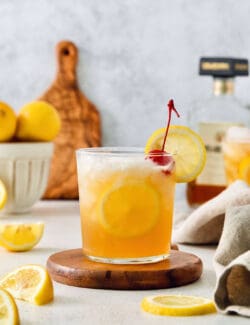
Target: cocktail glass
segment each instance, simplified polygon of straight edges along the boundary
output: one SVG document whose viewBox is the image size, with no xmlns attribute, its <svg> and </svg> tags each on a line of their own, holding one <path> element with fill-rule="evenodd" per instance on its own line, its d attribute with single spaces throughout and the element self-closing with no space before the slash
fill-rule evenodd
<svg viewBox="0 0 250 325">
<path fill-rule="evenodd" d="M 84 255 L 90 259 L 99 262 L 121 264 L 151 263 L 166 259 L 169 255 L 171 238 L 175 185 L 175 164 L 171 154 L 165 153 L 153 154 L 162 158 L 160 164 L 155 163 L 152 158 L 146 155 L 143 149 L 137 148 L 89 148 L 77 150 L 77 165 L 83 249 Z"/>
<path fill-rule="evenodd" d="M 229 129 L 222 146 L 223 150 L 225 168 L 226 176 L 228 184 L 229 184 L 238 179 L 241 179 L 250 182 L 247 176 L 247 172 L 250 165 L 250 129 L 238 127 L 233 127 Z"/>
</svg>

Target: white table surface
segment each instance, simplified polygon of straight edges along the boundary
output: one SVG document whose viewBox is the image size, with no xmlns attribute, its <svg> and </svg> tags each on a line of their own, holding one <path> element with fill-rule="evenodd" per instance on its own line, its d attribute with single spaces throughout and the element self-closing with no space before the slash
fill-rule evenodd
<svg viewBox="0 0 250 325">
<path fill-rule="evenodd" d="M 71 287 L 54 282 L 55 297 L 52 303 L 42 306 L 37 306 L 21 301 L 17 301 L 22 325 L 34 324 L 55 325 L 71 324 L 111 325 L 158 324 L 190 324 L 194 325 L 199 324 L 230 324 L 249 324 L 249 319 L 234 315 L 226 316 L 219 313 L 201 316 L 189 317 L 172 317 L 154 316 L 141 310 L 140 303 L 143 297 L 154 294 L 186 294 L 212 298 L 216 279 L 212 264 L 212 259 L 215 247 L 189 246 L 180 245 L 180 250 L 191 252 L 197 255 L 202 259 L 204 268 L 201 278 L 193 284 L 171 289 L 140 291 L 99 290 Z M 77 201 L 41 201 L 36 204 L 31 215 L 14 216 L 2 219 L 0 221 L 15 220 L 43 221 L 45 225 L 45 231 L 42 240 L 32 251 L 20 253 L 9 253 L 0 247 L 0 276 L 24 264 L 40 264 L 45 266 L 48 257 L 58 251 L 77 248 L 81 246 L 79 209 Z"/>
</svg>

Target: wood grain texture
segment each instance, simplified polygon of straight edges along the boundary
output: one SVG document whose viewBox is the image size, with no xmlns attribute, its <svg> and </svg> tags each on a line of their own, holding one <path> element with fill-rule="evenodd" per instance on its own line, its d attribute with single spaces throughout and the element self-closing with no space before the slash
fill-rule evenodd
<svg viewBox="0 0 250 325">
<path fill-rule="evenodd" d="M 102 289 L 136 290 L 155 289 L 175 287 L 194 282 L 201 276 L 202 270 L 202 261 L 195 255 L 179 251 L 173 250 L 171 252 L 170 258 L 164 261 L 150 264 L 130 265 L 117 265 L 92 262 L 83 256 L 82 249 L 75 249 L 60 252 L 50 256 L 47 262 L 47 268 L 53 280 L 67 285 L 80 287 Z"/>
<path fill-rule="evenodd" d="M 43 198 L 50 199 L 73 199 L 78 198 L 78 192 L 76 166 L 75 150 L 80 148 L 101 146 L 101 136 L 100 115 L 96 108 L 79 89 L 76 74 L 76 70 L 78 55 L 77 47 L 71 42 L 67 41 L 62 41 L 57 46 L 56 50 L 58 65 L 58 70 L 55 80 L 50 87 L 39 99 L 50 103 L 58 110 L 62 123 L 61 131 L 54 141 L 55 146 L 54 153 L 51 164 L 50 174 L 47 188 Z"/>
</svg>

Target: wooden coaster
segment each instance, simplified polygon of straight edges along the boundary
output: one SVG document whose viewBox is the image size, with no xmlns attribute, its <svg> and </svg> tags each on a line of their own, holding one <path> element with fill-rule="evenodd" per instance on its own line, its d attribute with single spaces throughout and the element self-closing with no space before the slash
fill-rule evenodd
<svg viewBox="0 0 250 325">
<path fill-rule="evenodd" d="M 64 251 L 51 255 L 47 262 L 47 268 L 53 280 L 67 285 L 80 287 L 100 289 L 140 290 L 167 288 L 179 286 L 194 282 L 201 276 L 202 270 L 202 261 L 195 255 L 180 251 L 172 250 L 169 259 L 157 263 L 133 265 L 122 265 L 98 263 L 88 260 L 83 254 L 81 249 L 73 249 Z"/>
</svg>

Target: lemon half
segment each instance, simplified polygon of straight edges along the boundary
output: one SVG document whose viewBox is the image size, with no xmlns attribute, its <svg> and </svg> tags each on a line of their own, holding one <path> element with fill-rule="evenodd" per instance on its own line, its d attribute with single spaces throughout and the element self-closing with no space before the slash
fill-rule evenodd
<svg viewBox="0 0 250 325">
<path fill-rule="evenodd" d="M 0 224 L 0 245 L 11 251 L 26 251 L 32 249 L 40 240 L 43 234 L 44 228 L 44 223 L 19 224 L 11 223 L 9 224 Z"/>
<path fill-rule="evenodd" d="M 3 325 L 17 325 L 20 323 L 18 309 L 14 299 L 13 298 L 6 290 L 0 288 L 0 324 Z"/>
<path fill-rule="evenodd" d="M 204 167 L 206 160 L 206 151 L 204 143 L 201 137 L 195 132 L 186 126 L 172 125 L 169 129 L 168 136 L 166 141 L 165 150 L 166 151 L 174 155 L 174 159 L 176 163 L 176 182 L 189 182 L 193 180 L 200 174 Z M 145 152 L 148 153 L 152 150 L 157 149 L 161 149 L 163 142 L 166 130 L 165 128 L 160 128 L 153 133 L 148 140 L 145 148 Z"/>
<path fill-rule="evenodd" d="M 145 297 L 142 301 L 141 306 L 144 311 L 152 313 L 152 314 L 170 316 L 189 316 L 207 314 L 216 312 L 216 308 L 214 302 L 206 298 L 192 296 L 176 295 L 159 295 L 157 296 L 151 296 Z"/>
<path fill-rule="evenodd" d="M 53 285 L 50 277 L 47 271 L 43 266 L 37 265 L 25 265 L 9 273 L 4 277 L 0 281 L 0 286 L 8 291 L 14 298 L 24 300 L 35 304 L 40 305 L 48 303 L 53 300 Z"/>
</svg>

